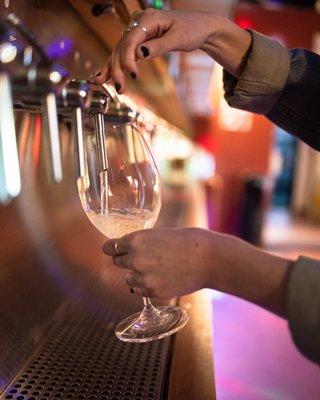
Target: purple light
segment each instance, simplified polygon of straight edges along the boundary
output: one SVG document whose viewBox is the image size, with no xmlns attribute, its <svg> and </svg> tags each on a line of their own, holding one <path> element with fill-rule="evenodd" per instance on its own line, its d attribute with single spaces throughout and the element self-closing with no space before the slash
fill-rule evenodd
<svg viewBox="0 0 320 400">
<path fill-rule="evenodd" d="M 58 38 L 54 41 L 46 46 L 46 52 L 47 56 L 51 59 L 57 59 L 62 58 L 66 56 L 72 51 L 73 47 L 74 47 L 73 42 L 70 38 L 63 37 L 59 38 Z"/>
<path fill-rule="evenodd" d="M 62 77 L 64 78 L 69 77 L 69 73 L 66 68 L 59 64 L 55 63 L 54 62 L 52 70 L 55 71 L 59 72 Z"/>
</svg>

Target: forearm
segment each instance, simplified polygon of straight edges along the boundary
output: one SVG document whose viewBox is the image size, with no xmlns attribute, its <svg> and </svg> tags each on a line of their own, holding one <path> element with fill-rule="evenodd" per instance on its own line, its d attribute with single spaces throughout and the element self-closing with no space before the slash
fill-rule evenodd
<svg viewBox="0 0 320 400">
<path fill-rule="evenodd" d="M 207 39 L 201 48 L 204 51 L 227 70 L 232 75 L 239 78 L 245 66 L 248 53 L 250 49 L 252 38 L 249 32 L 242 29 L 232 22 L 222 17 L 212 14 L 212 20 L 209 29 L 209 34 Z"/>
<path fill-rule="evenodd" d="M 216 246 L 221 247 L 219 252 L 222 256 L 220 268 L 211 265 L 209 279 L 210 281 L 209 286 L 213 288 L 236 296 L 249 301 L 281 316 L 286 317 L 286 301 L 287 285 L 290 268 L 290 261 L 286 259 L 267 253 L 243 241 L 227 235 L 221 235 L 218 244 L 215 236 L 215 242 L 212 248 L 212 258 L 214 255 Z"/>
</svg>

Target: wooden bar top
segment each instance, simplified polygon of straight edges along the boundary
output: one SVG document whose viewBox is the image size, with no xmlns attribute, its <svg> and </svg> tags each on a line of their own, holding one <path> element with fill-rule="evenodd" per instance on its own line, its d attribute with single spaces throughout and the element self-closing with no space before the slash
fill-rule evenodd
<svg viewBox="0 0 320 400">
<path fill-rule="evenodd" d="M 180 300 L 180 305 L 188 310 L 190 318 L 187 325 L 176 335 L 175 339 L 169 386 L 169 400 L 212 400 L 216 399 L 214 379 L 213 358 L 213 352 L 212 311 L 210 295 L 207 290 L 204 290 L 185 297 Z"/>
</svg>

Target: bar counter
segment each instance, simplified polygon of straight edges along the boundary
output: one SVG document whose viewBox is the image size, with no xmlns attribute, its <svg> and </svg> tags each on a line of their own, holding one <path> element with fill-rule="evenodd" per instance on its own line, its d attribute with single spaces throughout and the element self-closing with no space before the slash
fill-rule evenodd
<svg viewBox="0 0 320 400">
<path fill-rule="evenodd" d="M 56 301 L 56 294 L 41 292 L 39 285 L 40 273 L 20 277 L 20 285 L 24 286 L 21 280 L 28 279 L 27 287 L 18 291 L 6 289 L 1 295 L 6 298 L 8 307 L 3 313 L 0 326 L 2 353 L 0 357 L 0 370 L 3 384 L 3 392 L 0 399 L 34 400 L 43 399 L 72 398 L 81 399 L 146 400 L 157 399 L 182 400 L 215 399 L 214 378 L 212 356 L 212 312 L 210 295 L 204 290 L 180 299 L 179 304 L 188 310 L 190 317 L 188 324 L 179 332 L 172 337 L 144 344 L 129 344 L 118 341 L 114 333 L 115 325 L 124 317 L 141 309 L 141 298 L 130 293 L 124 281 L 124 271 L 116 269 L 102 253 L 97 255 L 104 239 L 99 236 L 99 243 L 88 247 L 88 242 L 96 242 L 97 234 L 86 219 L 75 225 L 70 214 L 70 226 L 64 229 L 65 237 L 70 237 L 65 251 L 79 260 L 101 258 L 102 262 L 97 269 L 89 274 L 76 265 L 68 273 L 68 280 L 59 283 L 59 290 L 67 290 L 68 294 L 50 320 L 43 325 L 40 320 L 47 321 L 48 315 L 40 315 L 50 306 L 46 304 L 51 295 L 51 301 Z M 163 210 L 158 226 L 199 226 L 203 220 L 202 188 L 198 186 L 187 188 L 166 188 L 164 199 Z M 24 268 L 32 270 L 32 259 L 25 258 Z M 75 284 L 81 280 L 87 283 L 77 292 Z M 27 340 L 25 336 L 27 326 L 33 322 Z M 17 315 L 5 315 L 15 307 Z M 26 300 L 22 308 L 21 295 Z M 169 304 L 156 300 L 154 304 Z M 29 320 L 24 322 L 24 316 L 28 316 Z M 83 234 L 84 225 L 88 232 Z M 39 303 L 42 295 L 43 305 Z"/>
</svg>

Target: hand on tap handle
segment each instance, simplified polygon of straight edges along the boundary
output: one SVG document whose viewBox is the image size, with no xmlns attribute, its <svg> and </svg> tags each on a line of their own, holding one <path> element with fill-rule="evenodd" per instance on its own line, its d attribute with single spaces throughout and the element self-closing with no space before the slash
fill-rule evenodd
<svg viewBox="0 0 320 400">
<path fill-rule="evenodd" d="M 232 75 L 239 76 L 242 70 L 251 42 L 251 34 L 240 28 L 232 22 L 214 13 L 179 11 L 159 11 L 150 8 L 144 11 L 138 11 L 133 14 L 128 28 L 124 30 L 122 38 L 116 46 L 106 65 L 96 77 L 96 82 L 101 83 L 111 77 L 119 93 L 124 93 L 126 86 L 126 71 L 134 80 L 139 74 L 137 61 L 156 57 L 171 51 L 192 51 L 198 49 L 202 49 L 225 67 Z"/>
</svg>

